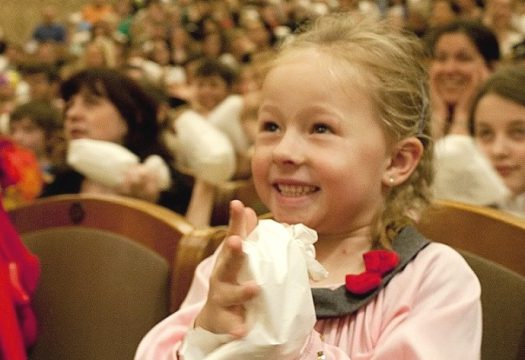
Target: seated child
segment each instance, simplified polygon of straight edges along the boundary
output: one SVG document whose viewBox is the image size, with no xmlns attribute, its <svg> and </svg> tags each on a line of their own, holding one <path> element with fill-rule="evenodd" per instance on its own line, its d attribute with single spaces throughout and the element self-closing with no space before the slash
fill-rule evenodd
<svg viewBox="0 0 525 360">
<path fill-rule="evenodd" d="M 30 202 L 37 198 L 42 191 L 43 185 L 42 174 L 36 157 L 31 150 L 22 147 L 13 142 L 10 138 L 0 135 L 0 202 L 2 202 L 5 209 L 9 210 L 16 207 Z"/>
<path fill-rule="evenodd" d="M 12 113 L 9 124 L 9 133 L 11 137 L 18 145 L 26 148 L 32 151 L 38 159 L 45 183 L 52 183 L 54 176 L 55 167 L 60 161 L 60 155 L 63 151 L 65 146 L 64 140 L 62 134 L 62 122 L 61 115 L 58 109 L 48 103 L 41 101 L 31 101 L 16 107 Z"/>
<path fill-rule="evenodd" d="M 483 154 L 489 159 L 490 163 L 510 192 L 509 196 L 495 204 L 500 208 L 525 218 L 525 89 L 521 84 L 525 79 L 525 64 L 501 67 L 482 85 L 473 101 L 470 117 L 470 130 L 476 143 Z"/>
<path fill-rule="evenodd" d="M 62 110 L 63 106 L 63 103 L 59 96 L 59 89 L 61 80 L 58 68 L 52 65 L 37 62 L 35 63 L 28 63 L 23 66 L 21 70 L 23 80 L 28 84 L 29 90 L 29 96 L 31 100 L 36 100 L 46 102 L 55 106 Z"/>
<path fill-rule="evenodd" d="M 264 79 L 252 165 L 253 177 L 258 194 L 271 211 L 275 221 L 286 224 L 303 224 L 317 232 L 316 257 L 329 273 L 325 279 L 313 284 L 312 293 L 317 319 L 306 331 L 299 319 L 288 317 L 290 311 L 299 314 L 296 309 L 285 309 L 274 303 L 291 330 L 306 334 L 296 352 L 284 354 L 273 343 L 260 350 L 261 359 L 480 359 L 481 338 L 480 283 L 461 255 L 446 245 L 431 242 L 416 231 L 413 225 L 429 198 L 432 175 L 432 151 L 429 101 L 422 47 L 415 37 L 392 30 L 385 22 L 358 20 L 345 13 L 319 18 L 311 28 L 286 43 Z M 238 276 L 246 261 L 243 240 L 258 226 L 255 212 L 235 200 L 231 205 L 231 217 L 227 236 L 217 252 L 198 266 L 191 289 L 181 308 L 151 330 L 138 347 L 135 359 L 202 359 L 234 341 L 242 341 L 258 323 L 253 324 L 246 316 L 246 309 L 268 291 L 267 284 L 241 281 Z M 287 291 L 277 296 L 285 301 Z"/>
</svg>

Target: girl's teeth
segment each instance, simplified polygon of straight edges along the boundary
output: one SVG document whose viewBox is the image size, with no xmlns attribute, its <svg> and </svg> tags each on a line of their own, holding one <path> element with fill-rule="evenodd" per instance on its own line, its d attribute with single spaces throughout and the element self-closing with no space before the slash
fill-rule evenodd
<svg viewBox="0 0 525 360">
<path fill-rule="evenodd" d="M 315 186 L 307 186 L 285 185 L 278 185 L 278 189 L 279 191 L 282 195 L 296 197 L 301 196 L 312 193 L 317 190 Z"/>
</svg>

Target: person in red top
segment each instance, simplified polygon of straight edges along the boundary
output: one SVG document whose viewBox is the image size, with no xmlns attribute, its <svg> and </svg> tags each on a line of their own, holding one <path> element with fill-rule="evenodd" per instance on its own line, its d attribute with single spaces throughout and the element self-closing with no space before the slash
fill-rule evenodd
<svg viewBox="0 0 525 360">
<path fill-rule="evenodd" d="M 0 322 L 0 359 L 22 360 L 27 358 L 26 349 L 30 348 L 35 342 L 37 337 L 37 321 L 31 306 L 31 298 L 37 286 L 40 275 L 40 264 L 38 258 L 25 247 L 12 224 L 0 200 L 0 307 L 1 311 Z M 6 188 L 17 182 L 20 178 L 16 168 L 8 166 L 9 163 L 4 155 L 0 152 L 0 193 Z"/>
</svg>

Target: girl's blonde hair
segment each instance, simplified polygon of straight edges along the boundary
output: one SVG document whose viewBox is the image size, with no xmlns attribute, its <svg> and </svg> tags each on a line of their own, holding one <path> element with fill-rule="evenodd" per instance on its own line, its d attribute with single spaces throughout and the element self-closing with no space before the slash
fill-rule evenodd
<svg viewBox="0 0 525 360">
<path fill-rule="evenodd" d="M 424 58 L 424 51 L 420 40 L 413 35 L 391 27 L 385 22 L 354 17 L 346 13 L 339 13 L 318 18 L 303 32 L 298 33 L 289 41 L 283 44 L 276 63 L 288 54 L 302 49 L 315 48 L 329 56 L 343 68 L 347 67 L 351 73 L 358 73 L 357 80 L 360 86 L 372 99 L 382 126 L 389 140 L 393 145 L 400 140 L 414 136 L 420 139 L 425 148 L 421 160 L 408 180 L 387 192 L 384 208 L 376 220 L 374 239 L 376 246 L 390 247 L 393 239 L 403 227 L 414 222 L 423 208 L 430 203 L 430 187 L 433 177 L 432 159 L 433 147 L 431 140 L 427 72 L 423 62 Z"/>
</svg>

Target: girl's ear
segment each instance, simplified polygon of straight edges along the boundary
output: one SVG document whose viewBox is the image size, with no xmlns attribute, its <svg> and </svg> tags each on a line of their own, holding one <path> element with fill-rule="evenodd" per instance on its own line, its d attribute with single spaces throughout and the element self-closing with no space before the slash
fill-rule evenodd
<svg viewBox="0 0 525 360">
<path fill-rule="evenodd" d="M 422 156 L 424 150 L 423 145 L 420 140 L 414 137 L 410 137 L 402 140 L 394 146 L 389 163 L 388 163 L 383 175 L 382 182 L 386 187 L 392 187 L 401 184 L 409 177 L 417 166 Z"/>
</svg>

